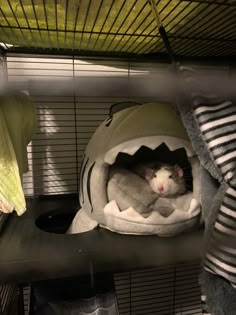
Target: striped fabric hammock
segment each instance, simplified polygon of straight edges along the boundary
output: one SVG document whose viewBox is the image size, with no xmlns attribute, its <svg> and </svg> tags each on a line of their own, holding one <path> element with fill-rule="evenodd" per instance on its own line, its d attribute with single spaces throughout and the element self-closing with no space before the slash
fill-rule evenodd
<svg viewBox="0 0 236 315">
<path fill-rule="evenodd" d="M 235 173 L 236 155 L 236 107 L 229 101 L 217 103 L 214 105 L 204 104 L 197 101 L 194 107 L 194 114 L 197 121 L 204 140 L 206 143 L 212 158 L 214 162 L 220 170 L 226 185 L 225 194 L 223 199 L 214 224 L 214 229 L 210 238 L 204 264 L 206 270 L 217 274 L 230 281 L 233 286 L 236 287 L 236 185 L 234 173 Z"/>
<path fill-rule="evenodd" d="M 203 266 L 206 271 L 221 277 L 230 283 L 232 288 L 236 288 L 236 177 L 235 173 L 236 165 L 236 107 L 230 100 L 223 100 L 209 93 L 205 88 L 200 87 L 200 83 L 196 80 L 192 69 L 180 65 L 178 69 L 180 76 L 184 78 L 184 89 L 190 92 L 187 96 L 187 99 L 191 93 L 191 108 L 192 122 L 194 126 L 189 127 L 190 123 L 185 118 L 190 115 L 185 108 L 185 114 L 181 113 L 181 105 L 179 105 L 179 110 L 185 123 L 187 129 L 195 130 L 195 133 L 201 136 L 202 147 L 196 145 L 197 150 L 199 155 L 203 156 L 202 152 L 205 148 L 208 152 L 208 162 L 205 157 L 202 159 L 208 167 L 213 166 L 218 174 L 216 177 L 220 183 L 220 187 L 215 198 L 219 200 L 217 209 L 210 209 L 215 211 L 215 216 L 209 228 L 209 221 L 206 226 L 208 230 L 206 242 L 206 249 L 204 257 Z M 192 142 L 198 142 L 195 135 L 190 131 Z M 213 200 L 212 204 L 217 205 Z"/>
</svg>

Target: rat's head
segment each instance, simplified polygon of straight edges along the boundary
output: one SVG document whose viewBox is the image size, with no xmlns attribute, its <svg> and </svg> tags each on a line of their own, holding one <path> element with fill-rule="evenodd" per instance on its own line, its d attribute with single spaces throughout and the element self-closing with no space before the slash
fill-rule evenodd
<svg viewBox="0 0 236 315">
<path fill-rule="evenodd" d="M 183 176 L 184 174 L 182 168 L 181 168 L 177 165 L 172 166 L 166 165 L 162 165 L 164 166 L 159 166 L 159 168 L 147 168 L 146 171 L 145 177 L 149 183 L 149 184 L 153 191 L 157 193 L 162 197 L 169 197 L 181 194 L 185 192 L 185 181 Z"/>
</svg>

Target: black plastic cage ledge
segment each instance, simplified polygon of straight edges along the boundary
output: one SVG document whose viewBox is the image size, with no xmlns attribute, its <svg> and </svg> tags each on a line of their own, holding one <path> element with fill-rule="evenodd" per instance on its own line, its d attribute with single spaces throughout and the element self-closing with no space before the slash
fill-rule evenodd
<svg viewBox="0 0 236 315">
<path fill-rule="evenodd" d="M 116 56 L 125 57 L 154 56 L 163 59 L 168 58 L 163 42 L 158 31 L 157 24 L 148 1 L 143 0 L 32 0 L 0 0 L 0 40 L 2 49 L 12 52 L 31 52 L 85 55 Z M 234 61 L 236 54 L 236 0 L 159 0 L 155 2 L 175 55 L 180 58 L 217 60 Z"/>
</svg>

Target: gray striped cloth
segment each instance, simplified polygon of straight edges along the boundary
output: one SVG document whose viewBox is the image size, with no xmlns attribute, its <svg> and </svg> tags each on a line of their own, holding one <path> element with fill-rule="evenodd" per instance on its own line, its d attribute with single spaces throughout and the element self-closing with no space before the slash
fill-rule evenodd
<svg viewBox="0 0 236 315">
<path fill-rule="evenodd" d="M 206 254 L 204 264 L 205 269 L 221 276 L 230 281 L 233 286 L 236 287 L 236 184 L 235 180 L 236 152 L 236 108 L 230 101 L 218 102 L 212 103 L 212 99 L 205 100 L 198 97 L 194 101 L 194 114 L 199 126 L 203 138 L 206 143 L 212 159 L 216 165 L 220 170 L 225 182 L 227 183 L 227 188 L 215 221 L 214 227 Z"/>
<path fill-rule="evenodd" d="M 223 101 L 209 93 L 204 86 L 201 86 L 201 82 L 195 79 L 193 71 L 191 68 L 180 66 L 179 69 L 184 80 L 185 87 L 190 88 L 194 117 L 197 123 L 202 138 L 205 143 L 209 153 L 209 157 L 218 169 L 221 175 L 226 188 L 220 206 L 216 215 L 216 219 L 211 233 L 203 263 L 204 269 L 207 271 L 220 276 L 229 281 L 234 288 L 236 288 L 236 177 L 235 173 L 236 165 L 236 106 L 230 101 Z M 203 307 L 204 314 L 209 314 L 207 311 L 207 301 L 204 295 Z"/>
</svg>

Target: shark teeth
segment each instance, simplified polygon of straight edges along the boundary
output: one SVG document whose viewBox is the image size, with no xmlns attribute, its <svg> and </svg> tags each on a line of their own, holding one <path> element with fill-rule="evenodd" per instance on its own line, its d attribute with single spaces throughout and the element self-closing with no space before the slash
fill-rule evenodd
<svg viewBox="0 0 236 315">
<path fill-rule="evenodd" d="M 123 152 L 129 155 L 133 155 L 143 146 L 147 147 L 153 150 L 154 150 L 159 146 L 164 143 L 169 149 L 171 151 L 178 150 L 176 149 L 184 148 L 188 157 L 192 157 L 194 154 L 190 142 L 183 140 L 179 138 L 168 136 L 151 136 L 147 137 L 143 137 L 131 140 L 129 140 L 117 145 L 106 152 L 104 160 L 104 162 L 111 165 L 114 164 L 119 153 Z"/>
</svg>

